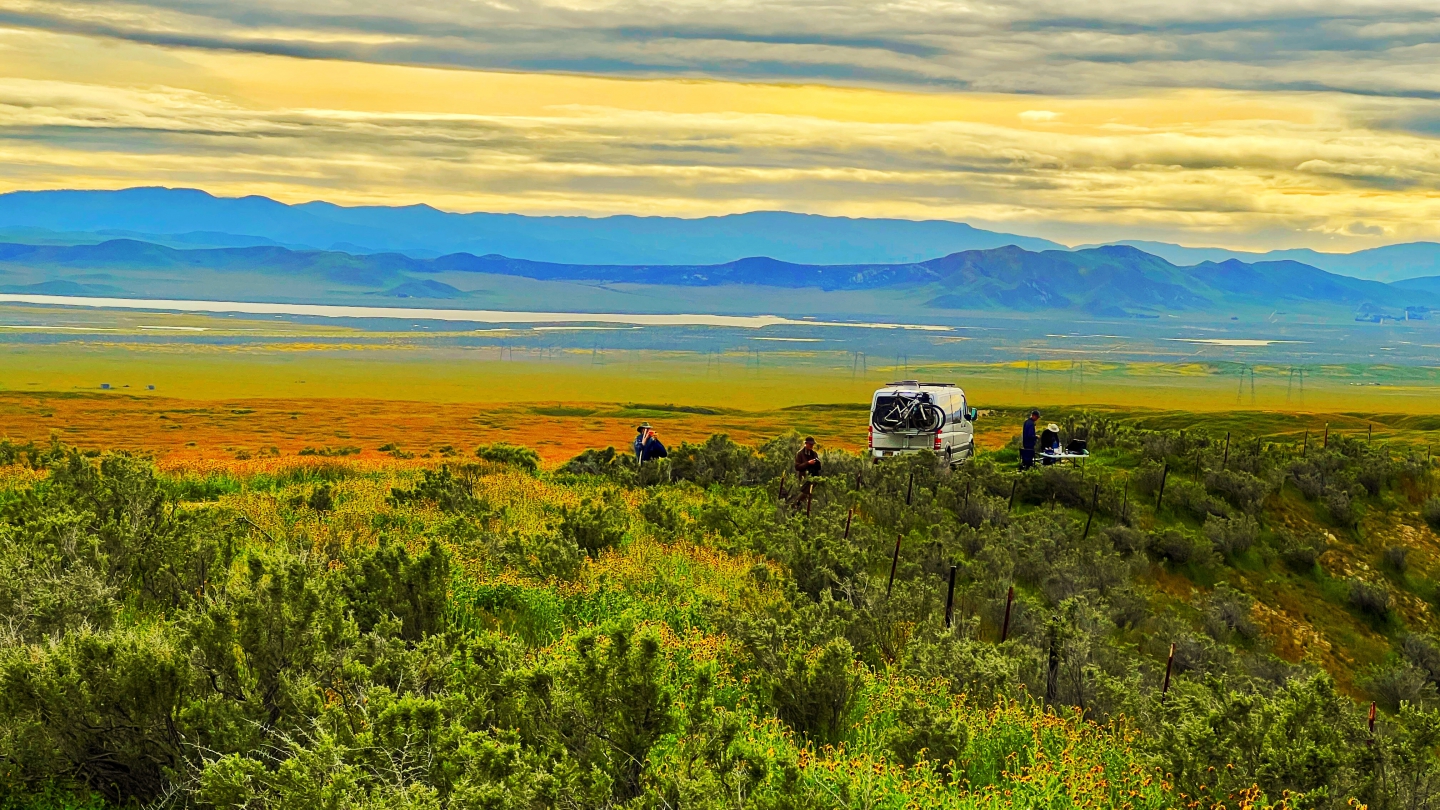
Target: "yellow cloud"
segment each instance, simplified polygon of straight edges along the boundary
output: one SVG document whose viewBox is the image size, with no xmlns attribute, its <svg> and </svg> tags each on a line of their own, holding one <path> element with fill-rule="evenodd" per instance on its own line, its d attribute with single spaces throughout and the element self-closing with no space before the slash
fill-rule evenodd
<svg viewBox="0 0 1440 810">
<path fill-rule="evenodd" d="M 196 186 L 221 194 L 260 193 L 290 202 L 322 198 L 342 203 L 431 204 L 454 210 L 699 215 L 776 208 L 841 215 L 957 219 L 1061 238 L 1164 237 L 1192 243 L 1362 247 L 1383 239 L 1440 237 L 1440 140 L 1366 125 L 1411 102 L 1361 102 L 1326 94 L 1180 91 L 1097 98 L 898 91 L 674 79 L 630 79 L 433 69 L 162 48 L 38 32 L 0 32 L 0 189 L 153 185 Z"/>
</svg>

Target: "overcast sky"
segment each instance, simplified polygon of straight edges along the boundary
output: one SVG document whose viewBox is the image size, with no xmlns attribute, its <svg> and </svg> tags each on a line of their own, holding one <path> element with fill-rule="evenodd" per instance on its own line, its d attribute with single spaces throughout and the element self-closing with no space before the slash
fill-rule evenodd
<svg viewBox="0 0 1440 810">
<path fill-rule="evenodd" d="M 120 3 L 0 0 L 0 189 L 193 185 L 220 194 L 260 193 L 288 201 L 403 204 L 427 202 L 446 209 L 541 213 L 702 215 L 761 209 L 957 220 L 1074 243 L 1127 237 L 1240 247 L 1308 246 L 1341 251 L 1440 236 L 1440 3 L 1430 2 L 1150 2 L 1022 0 L 1018 2 L 602 2 L 308 0 Z"/>
</svg>

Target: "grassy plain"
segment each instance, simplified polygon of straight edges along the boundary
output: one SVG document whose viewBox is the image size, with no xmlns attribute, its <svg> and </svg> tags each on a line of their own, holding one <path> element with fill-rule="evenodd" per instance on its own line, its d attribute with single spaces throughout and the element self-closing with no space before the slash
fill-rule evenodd
<svg viewBox="0 0 1440 810">
<path fill-rule="evenodd" d="M 661 492 L 568 478 L 554 470 L 585 449 L 627 444 L 640 420 L 654 424 L 671 447 L 722 432 L 753 446 L 791 430 L 816 435 L 827 448 L 863 449 L 867 400 L 874 387 L 894 378 L 954 379 L 986 413 L 977 425 L 979 446 L 1001 479 L 994 501 L 1017 529 L 993 541 L 1009 555 L 1033 527 L 1056 525 L 1069 548 L 1097 498 L 1104 529 L 1117 522 L 1115 495 L 1138 498 L 1144 436 L 1097 455 L 1070 499 L 1039 495 L 1004 508 L 1020 414 L 1035 405 L 1056 421 L 1101 417 L 1142 433 L 1209 434 L 1205 464 L 1213 472 L 1224 435 L 1233 438 L 1235 457 L 1261 444 L 1280 484 L 1265 495 L 1252 548 L 1198 564 L 1132 548 L 1123 577 L 1151 619 L 1096 631 L 1094 642 L 1116 645 L 1115 683 L 1154 689 L 1166 644 L 1178 635 L 1212 658 L 1185 677 L 1273 655 L 1288 666 L 1322 668 L 1348 696 L 1366 702 L 1380 694 L 1367 677 L 1396 663 L 1410 633 L 1433 638 L 1440 595 L 1440 540 L 1416 511 L 1435 484 L 1430 472 L 1361 496 L 1354 523 L 1338 521 L 1321 498 L 1301 496 L 1292 464 L 1338 437 L 1405 456 L 1440 443 L 1440 383 L 1429 367 L 1309 366 L 1303 380 L 1288 366 L 1215 362 L 1032 361 L 878 366 L 834 351 L 688 352 L 434 346 L 400 334 L 381 340 L 318 327 L 265 344 L 86 341 L 7 344 L 0 374 L 0 437 L 44 443 L 51 437 L 87 451 L 132 450 L 153 456 L 172 491 L 244 517 L 259 555 L 295 548 L 369 549 L 388 531 L 415 551 L 440 536 L 458 565 L 452 611 L 562 659 L 575 635 L 618 616 L 658 633 L 675 672 L 687 661 L 745 660 L 709 614 L 719 609 L 744 617 L 779 600 L 779 585 L 754 586 L 757 568 L 799 578 L 813 566 L 800 548 L 784 568 L 764 556 L 790 559 L 767 544 L 801 524 L 797 513 L 770 527 L 774 480 L 745 496 L 765 499 L 753 536 L 743 545 L 702 520 L 741 501 L 740 493 L 680 487 Z M 774 718 L 738 702 L 727 708 L 745 721 L 742 742 L 800 775 L 816 796 L 882 796 L 873 806 L 1010 806 L 1016 795 L 1045 806 L 1168 806 L 1189 802 L 1152 782 L 1132 732 L 1015 702 L 988 707 L 931 691 L 933 684 L 875 663 L 859 681 L 858 720 L 839 749 L 808 742 Z M 486 542 L 473 541 L 439 505 L 398 503 L 390 496 L 443 463 L 473 463 L 475 446 L 495 441 L 531 447 L 542 457 L 540 476 L 490 469 L 472 491 L 516 538 L 549 538 L 559 516 L 613 490 L 633 530 L 615 547 L 585 558 L 568 578 L 527 573 L 528 555 L 505 562 L 503 535 L 488 517 L 471 520 Z M 908 488 L 893 469 L 888 487 L 824 497 L 812 532 L 838 536 L 847 498 L 860 500 L 869 538 L 857 564 L 866 583 L 884 579 L 895 531 L 910 531 L 902 580 L 925 605 L 912 626 L 935 625 L 942 581 L 921 540 L 958 519 L 959 475 L 916 495 L 930 517 L 911 519 Z M 1008 763 L 961 786 L 934 771 L 896 766 L 889 748 L 896 713 L 929 700 L 966 729 L 972 763 Z M 1204 545 L 1209 518 L 1147 496 L 1148 503 L 1120 508 L 1151 539 L 1178 531 Z M 1001 579 L 978 571 L 964 611 L 975 650 L 994 636 Z M 1204 493 L 1209 485 L 1196 456 L 1161 451 L 1174 492 Z M 1381 584 L 1394 600 L 1381 619 L 1355 607 L 1351 588 L 1359 581 Z M 1055 580 L 1075 576 L 1056 552 L 1054 572 L 1024 587 L 1028 610 L 1049 604 Z M 1207 626 L 1230 587 L 1251 601 L 1232 631 Z M 1323 553 L 1307 568 L 1280 558 L 1291 536 L 1324 538 Z M 0 470 L 0 488 L 25 486 L 46 474 L 17 464 Z M 951 560 L 966 555 L 957 524 L 934 536 Z M 678 503 L 682 532 L 644 509 Z M 722 688 L 747 696 L 748 682 L 722 670 Z M 527 637 L 541 619 L 557 623 L 544 637 Z M 1404 565 L 1386 564 L 1394 548 L 1405 548 Z M 660 745 L 652 761 L 669 764 L 672 752 Z M 1121 797 L 1095 774 L 1136 793 Z M 466 607 L 466 593 L 491 601 Z M 323 489 L 328 507 L 309 506 Z"/>
</svg>

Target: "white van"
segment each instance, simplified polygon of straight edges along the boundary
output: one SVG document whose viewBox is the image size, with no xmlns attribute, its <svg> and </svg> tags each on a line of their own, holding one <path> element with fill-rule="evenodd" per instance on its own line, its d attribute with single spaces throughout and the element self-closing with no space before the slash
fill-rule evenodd
<svg viewBox="0 0 1440 810">
<path fill-rule="evenodd" d="M 873 460 L 929 449 L 957 465 L 974 455 L 973 423 L 977 412 L 969 407 L 963 390 L 952 383 L 923 382 L 912 380 L 890 383 L 874 393 L 870 411 L 869 446 Z"/>
</svg>

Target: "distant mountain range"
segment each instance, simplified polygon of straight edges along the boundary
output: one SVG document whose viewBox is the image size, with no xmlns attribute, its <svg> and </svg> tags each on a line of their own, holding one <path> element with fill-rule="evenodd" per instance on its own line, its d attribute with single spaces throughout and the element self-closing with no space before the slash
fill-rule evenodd
<svg viewBox="0 0 1440 810">
<path fill-rule="evenodd" d="M 693 219 L 666 217 L 537 217 L 509 214 L 443 212 L 425 205 L 398 207 L 345 207 L 323 202 L 288 205 L 264 197 L 222 198 L 194 189 L 139 188 L 116 191 L 62 191 L 16 192 L 0 195 L 0 241 L 30 244 L 78 245 L 126 238 L 174 248 L 271 247 L 367 254 L 393 252 L 416 258 L 433 258 L 452 253 L 493 254 L 544 262 L 593 265 L 717 265 L 755 255 L 814 266 L 918 262 L 967 250 L 983 250 L 1013 245 L 1033 252 L 1069 248 L 1043 239 L 986 231 L 958 222 L 844 218 L 776 212 L 762 212 Z M 1427 242 L 1394 245 L 1346 254 L 1300 249 L 1257 253 L 1144 241 L 1120 241 L 1180 266 L 1234 259 L 1247 263 L 1295 261 L 1337 274 L 1385 282 L 1440 275 L 1440 244 Z"/>
<path fill-rule="evenodd" d="M 1357 278 L 1390 282 L 1428 276 L 1440 276 L 1440 243 L 1422 242 L 1399 244 L 1364 250 L 1346 254 L 1321 252 L 1309 249 L 1290 249 L 1261 252 L 1236 251 L 1220 248 L 1198 248 L 1151 241 L 1125 240 L 1112 243 L 1135 247 L 1179 265 L 1192 265 L 1207 261 L 1218 262 L 1235 259 L 1245 262 L 1296 261 L 1334 273 Z"/>
<path fill-rule="evenodd" d="M 263 197 L 221 198 L 193 189 L 140 188 L 117 191 L 58 191 L 16 192 L 0 195 L 0 240 L 36 244 L 96 243 L 120 237 L 175 247 L 277 246 L 358 253 L 396 252 L 423 259 L 456 252 L 513 256 L 540 261 L 585 264 L 716 264 L 758 254 L 786 261 L 831 264 L 918 261 L 959 251 L 1015 245 L 1036 251 L 1064 247 L 1046 240 L 992 232 L 955 222 L 841 218 L 780 212 L 760 212 L 694 219 L 623 216 L 593 218 L 445 212 L 423 205 L 400 207 L 344 207 L 324 202 L 288 205 Z"/>
<path fill-rule="evenodd" d="M 931 311 L 1012 311 L 1073 310 L 1103 317 L 1154 317 L 1164 313 L 1321 308 L 1399 314 L 1406 308 L 1440 305 L 1440 276 L 1393 285 L 1341 276 L 1294 261 L 1245 263 L 1234 259 L 1181 266 L 1128 245 L 1085 249 L 1032 251 L 1014 246 L 962 251 L 926 261 L 894 263 L 802 264 L 761 257 L 714 264 L 574 264 L 457 253 L 426 259 L 391 253 L 357 255 L 338 251 L 300 251 L 274 246 L 180 249 L 133 240 L 113 240 L 96 245 L 48 245 L 0 244 L 0 292 L 200 298 L 242 295 L 241 300 L 355 300 L 356 296 L 466 301 L 490 307 L 485 297 L 506 278 L 587 286 L 583 289 L 744 287 L 904 293 L 916 306 Z M 757 293 L 755 306 L 764 310 L 767 296 Z"/>
</svg>

